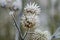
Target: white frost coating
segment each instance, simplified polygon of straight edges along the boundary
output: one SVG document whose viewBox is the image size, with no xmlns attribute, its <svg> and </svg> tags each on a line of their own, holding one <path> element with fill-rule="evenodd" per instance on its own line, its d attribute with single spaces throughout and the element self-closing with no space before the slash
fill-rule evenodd
<svg viewBox="0 0 60 40">
<path fill-rule="evenodd" d="M 12 5 L 15 10 L 17 9 L 21 9 L 22 7 L 22 1 L 21 0 L 17 0 L 15 1 L 14 1 Z"/>
<path fill-rule="evenodd" d="M 32 29 L 35 28 L 34 31 L 32 30 L 34 34 L 31 35 L 32 38 L 32 40 L 51 40 L 51 35 L 50 35 L 50 32 L 48 30 L 44 30 L 44 31 L 38 28 L 38 27 L 42 27 L 43 28 L 42 26 L 40 26 L 40 18 L 39 18 L 39 15 L 36 14 L 40 14 L 41 10 L 40 9 L 39 6 L 37 6 L 37 4 L 34 3 L 32 4 L 30 3 L 30 4 L 27 4 L 27 6 L 25 6 L 25 8 L 24 8 L 24 13 L 23 16 L 21 17 L 21 25 L 22 25 L 22 27 L 27 27 L 31 29 L 32 28 Z M 27 37 L 28 38 L 28 40 L 30 40 L 31 38 L 29 38 L 31 36 L 28 34 L 29 37 Z M 31 25 L 34 25 L 34 26 L 31 26 Z M 32 23 L 32 24 L 29 24 Z M 35 24 L 35 25 L 34 24 Z"/>
<path fill-rule="evenodd" d="M 36 14 L 40 14 L 41 11 L 38 5 L 37 7 L 37 4 L 33 3 L 34 4 L 29 3 L 31 4 L 27 4 L 27 6 L 25 6 L 24 11 L 24 13 L 21 19 L 22 19 L 21 22 L 24 27 L 29 25 L 31 28 L 34 24 L 34 27 L 36 27 L 40 24 L 39 21 L 39 15 Z M 26 19 L 27 19 L 27 20 L 26 21 Z M 30 23 L 31 23 L 31 24 L 30 25 Z"/>
<path fill-rule="evenodd" d="M 51 40 L 51 37 L 50 32 L 46 31 L 42 31 L 39 29 L 35 29 L 35 34 L 38 35 L 37 38 L 38 40 Z M 38 39 L 38 38 L 39 38 L 40 39 Z"/>
<path fill-rule="evenodd" d="M 40 9 L 39 7 L 36 3 L 35 5 L 35 1 L 32 5 L 31 2 L 29 5 L 28 3 L 26 7 L 25 5 L 24 11 L 27 15 L 28 12 L 31 12 L 31 14 L 40 14 L 41 10 L 40 11 L 41 7 Z"/>
<path fill-rule="evenodd" d="M 24 23 L 28 21 L 33 23 L 34 24 L 36 25 L 32 28 L 38 27 L 40 23 L 39 24 L 39 20 L 38 16 L 34 16 L 34 18 L 31 14 L 31 16 L 26 16 L 26 17 L 25 19 L 25 16 L 22 16 L 22 18 L 21 22 L 23 27 L 26 27 L 24 25 L 26 24 Z M 27 18 L 27 21 L 26 19 Z"/>
<path fill-rule="evenodd" d="M 14 11 L 10 11 L 9 14 L 10 16 L 13 15 Z"/>
</svg>

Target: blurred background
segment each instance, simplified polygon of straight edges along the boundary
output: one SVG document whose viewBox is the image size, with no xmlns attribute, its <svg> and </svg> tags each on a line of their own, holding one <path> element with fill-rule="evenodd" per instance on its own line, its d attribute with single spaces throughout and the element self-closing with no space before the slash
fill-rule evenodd
<svg viewBox="0 0 60 40">
<path fill-rule="evenodd" d="M 46 26 L 46 29 L 48 26 L 51 33 L 52 35 L 60 25 L 60 0 L 22 0 L 22 8 L 23 6 L 22 10 L 26 4 L 30 2 L 33 2 L 31 3 L 35 2 L 40 6 L 41 10 L 41 16 L 40 14 L 41 24 L 39 25 L 43 26 Z M 18 36 L 16 37 L 15 33 L 16 35 L 16 30 L 17 30 L 14 26 L 14 24 L 12 19 L 13 18 L 9 16 L 9 12 L 10 10 L 3 8 L 0 7 L 0 40 L 16 40 Z M 16 20 L 18 20 L 18 16 L 16 16 Z M 60 39 L 51 39 L 54 40 L 60 40 Z M 18 11 L 17 13 L 19 13 Z M 20 17 L 20 16 L 19 15 L 19 17 Z"/>
</svg>

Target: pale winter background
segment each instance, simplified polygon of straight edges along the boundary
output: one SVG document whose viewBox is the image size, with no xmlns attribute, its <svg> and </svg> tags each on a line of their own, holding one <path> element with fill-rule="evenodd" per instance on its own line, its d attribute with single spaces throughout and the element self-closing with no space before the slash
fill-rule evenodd
<svg viewBox="0 0 60 40">
<path fill-rule="evenodd" d="M 17 11 L 15 15 L 16 21 L 17 19 L 17 24 L 21 25 L 19 24 L 20 20 L 19 19 L 21 15 L 20 13 L 24 13 L 20 11 L 23 11 L 23 9 L 27 3 L 32 2 L 32 3 L 35 2 L 40 6 L 41 10 L 40 17 L 39 16 L 40 20 L 40 24 L 42 27 L 46 27 L 42 29 L 50 30 L 51 34 L 53 34 L 56 30 L 59 26 L 60 28 L 60 0 L 20 0 L 20 5 L 19 3 L 21 9 L 22 7 L 22 10 Z M 13 21 L 11 16 L 9 16 L 9 11 L 11 10 L 3 8 L 0 7 L 0 40 L 18 40 L 18 35 L 19 37 L 18 32 L 15 26 L 14 25 Z M 60 38 L 56 39 L 51 39 L 54 40 L 60 40 Z M 16 0 L 12 0 L 12 4 L 14 1 Z M 10 5 L 12 5 L 11 3 Z M 0 5 L 1 5 L 1 4 L 0 3 Z M 23 30 L 22 29 L 22 31 L 23 31 Z"/>
</svg>

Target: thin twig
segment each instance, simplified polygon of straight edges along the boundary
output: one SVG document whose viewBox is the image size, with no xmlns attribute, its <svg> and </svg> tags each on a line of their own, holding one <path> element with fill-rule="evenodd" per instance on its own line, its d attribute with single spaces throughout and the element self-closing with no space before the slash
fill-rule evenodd
<svg viewBox="0 0 60 40">
<path fill-rule="evenodd" d="M 17 24 L 15 19 L 13 15 L 12 15 L 14 23 L 15 23 L 15 27 L 16 27 L 19 33 L 19 35 L 21 39 L 19 40 L 24 40 L 22 37 L 21 30 L 19 28 L 18 24 Z"/>
<path fill-rule="evenodd" d="M 29 30 L 29 29 L 25 32 L 25 33 L 23 37 L 24 40 L 27 35 Z"/>
<path fill-rule="evenodd" d="M 25 34 L 22 36 L 22 34 L 20 29 L 17 23 L 15 18 L 14 15 L 11 16 L 13 17 L 13 20 L 15 24 L 15 26 L 17 29 L 19 33 L 19 36 L 20 36 L 19 40 L 24 40 L 28 33 L 28 32 L 30 30 L 29 27 L 28 30 L 25 32 Z M 20 39 L 21 38 L 21 39 Z"/>
</svg>

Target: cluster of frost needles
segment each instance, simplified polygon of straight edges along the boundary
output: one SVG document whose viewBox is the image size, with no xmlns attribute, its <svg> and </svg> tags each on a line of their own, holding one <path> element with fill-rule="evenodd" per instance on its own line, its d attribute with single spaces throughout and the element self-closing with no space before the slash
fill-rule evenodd
<svg viewBox="0 0 60 40">
<path fill-rule="evenodd" d="M 27 4 L 27 6 L 25 6 L 25 8 L 24 8 L 24 13 L 21 18 L 22 20 L 21 20 L 21 25 L 22 25 L 22 27 L 26 27 L 29 31 L 31 28 L 35 28 L 34 30 L 34 32 L 29 32 L 28 31 L 22 36 L 21 30 L 20 30 L 19 25 L 17 23 L 16 19 L 15 18 L 13 14 L 16 12 L 16 10 L 20 10 L 22 8 L 22 3 L 21 3 L 21 0 L 17 0 L 12 3 L 12 6 L 10 7 L 8 6 L 8 4 L 11 4 L 12 0 L 8 0 L 7 2 L 6 0 L 0 0 L 0 5 L 1 7 L 6 8 L 8 7 L 8 9 L 10 9 L 9 15 L 12 16 L 13 20 L 18 31 L 19 31 L 19 35 L 21 39 L 20 40 L 25 40 L 25 38 L 27 36 L 27 34 L 32 34 L 32 36 L 31 37 L 33 37 L 33 39 L 32 40 L 52 40 L 53 38 L 60 38 L 60 32 L 59 31 L 60 31 L 60 27 L 57 28 L 57 29 L 53 35 L 50 35 L 50 33 L 48 31 L 43 31 L 39 29 L 36 29 L 37 28 L 37 26 L 41 26 L 39 25 L 39 18 L 38 15 L 40 14 L 41 11 L 41 9 L 39 8 L 39 6 L 37 6 L 37 4 L 34 3 L 32 4 L 31 2 L 30 4 Z M 34 39 L 35 38 L 35 39 Z"/>
</svg>

